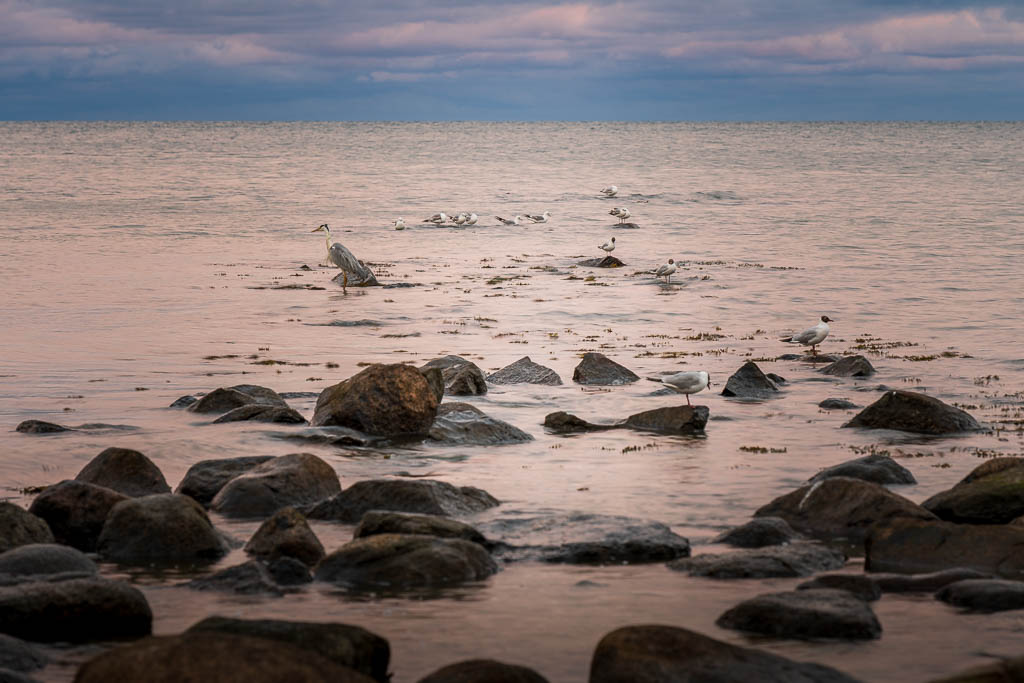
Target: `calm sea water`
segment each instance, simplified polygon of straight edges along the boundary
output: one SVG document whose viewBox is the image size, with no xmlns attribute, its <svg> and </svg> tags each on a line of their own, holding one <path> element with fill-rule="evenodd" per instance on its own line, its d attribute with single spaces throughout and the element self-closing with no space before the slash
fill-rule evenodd
<svg viewBox="0 0 1024 683">
<path fill-rule="evenodd" d="M 871 449 L 888 450 L 920 481 L 898 491 L 917 502 L 951 485 L 992 454 L 1024 455 L 1019 428 L 941 440 L 839 428 L 853 413 L 820 411 L 816 403 L 829 396 L 868 405 L 881 385 L 920 390 L 963 406 L 988 425 L 1022 417 L 1024 270 L 1024 123 L 670 124 L 0 123 L 0 424 L 0 495 L 27 506 L 19 489 L 68 479 L 107 445 L 138 448 L 159 464 L 173 487 L 198 459 L 295 452 L 267 426 L 217 425 L 165 407 L 179 396 L 238 383 L 259 383 L 281 391 L 318 391 L 373 362 L 421 362 L 453 352 L 493 371 L 525 355 L 560 372 L 566 386 L 495 386 L 474 404 L 536 436 L 532 443 L 492 448 L 421 448 L 367 453 L 306 446 L 335 466 L 344 487 L 358 480 L 411 473 L 484 488 L 504 504 L 473 522 L 566 511 L 627 515 L 666 522 L 704 553 L 711 538 L 818 471 Z M 795 658 L 823 662 L 870 681 L 922 680 L 1020 651 L 1021 611 L 985 616 L 962 615 L 929 597 L 885 596 L 875 607 L 885 631 L 879 642 L 848 644 L 749 639 L 713 625 L 723 610 L 754 594 L 793 587 L 795 580 L 723 582 L 692 579 L 655 565 L 590 568 L 519 563 L 483 583 L 415 600 L 344 595 L 321 586 L 285 599 L 199 594 L 177 586 L 187 576 L 130 572 L 153 604 L 157 633 L 175 633 L 208 614 L 341 621 L 362 625 L 390 639 L 397 683 L 467 657 L 490 657 L 534 667 L 553 681 L 584 681 L 596 641 L 615 627 L 637 623 L 674 624 Z M 598 391 L 571 384 L 572 369 L 587 350 L 599 350 L 645 377 L 668 371 L 707 369 L 718 387 L 696 397 L 713 415 L 704 439 L 617 432 L 566 438 L 545 434 L 539 423 L 556 409 L 603 421 L 679 401 L 646 382 Z M 773 359 L 794 349 L 777 338 L 811 325 L 824 313 L 837 320 L 822 350 L 841 354 L 871 341 L 877 375 L 866 381 L 824 381 L 803 363 Z M 386 283 L 413 282 L 417 288 L 339 291 L 322 262 L 325 241 L 309 231 L 323 222 Z M 749 359 L 791 381 L 782 397 L 763 403 L 736 403 L 717 394 L 729 375 Z M 12 431 L 29 417 L 70 424 L 111 423 L 138 428 L 34 437 Z M 626 269 L 592 271 L 572 266 L 613 235 Z M 424 227 L 418 221 L 441 210 L 478 212 L 480 224 L 465 229 Z M 46 680 L 68 680 L 90 649 L 56 652 Z M 493 218 L 548 211 L 548 224 L 507 228 Z M 349 540 L 352 527 L 315 525 L 329 551 Z M 684 264 L 670 286 L 657 283 L 650 272 L 670 256 Z M 217 525 L 244 540 L 257 525 L 215 518 Z M 619 229 L 608 210 L 629 207 L 638 229 Z M 323 324 L 365 319 L 379 325 L 342 327 Z M 297 399 L 292 406 L 311 416 L 313 399 Z M 620 196 L 604 199 L 597 190 L 614 182 Z M 390 228 L 400 215 L 413 227 L 405 232 Z M 326 289 L 274 289 L 290 283 Z M 216 568 L 243 560 L 237 551 Z"/>
</svg>

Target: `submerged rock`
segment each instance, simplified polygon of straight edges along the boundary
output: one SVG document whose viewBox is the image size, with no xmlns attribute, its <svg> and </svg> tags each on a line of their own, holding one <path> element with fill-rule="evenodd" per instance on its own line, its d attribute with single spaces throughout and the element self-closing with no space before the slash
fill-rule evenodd
<svg viewBox="0 0 1024 683">
<path fill-rule="evenodd" d="M 879 454 L 871 454 L 824 469 L 810 479 L 808 483 L 814 483 L 833 477 L 846 477 L 858 479 L 883 485 L 888 484 L 917 484 L 916 480 L 912 473 L 888 456 Z"/>
<path fill-rule="evenodd" d="M 868 359 L 861 355 L 845 356 L 818 371 L 824 374 L 845 377 L 868 377 L 876 373 L 875 369 Z"/>
<path fill-rule="evenodd" d="M 178 398 L 168 406 L 169 408 L 180 409 L 188 408 L 199 400 L 197 397 L 190 395 L 186 395 Z"/>
<path fill-rule="evenodd" d="M 603 354 L 595 352 L 587 352 L 574 370 L 573 381 L 585 385 L 620 385 L 627 384 L 637 381 L 640 377 L 627 368 L 612 360 Z"/>
<path fill-rule="evenodd" d="M 176 489 L 175 493 L 187 495 L 207 507 L 222 487 L 232 479 L 273 458 L 273 456 L 244 456 L 233 458 L 200 461 L 191 466 Z"/>
<path fill-rule="evenodd" d="M 994 663 L 977 666 L 939 679 L 932 679 L 927 683 L 1015 683 L 1021 679 L 1024 672 L 1024 656 L 1002 659 Z"/>
<path fill-rule="evenodd" d="M 286 590 L 278 584 L 266 565 L 261 560 L 251 560 L 244 563 L 222 569 L 210 575 L 187 582 L 185 586 L 194 590 L 227 592 L 246 595 L 259 595 L 282 596 Z"/>
<path fill-rule="evenodd" d="M 865 541 L 865 570 L 873 572 L 892 572 L 914 574 L 956 568 L 965 568 L 999 575 L 1005 578 L 1020 580 L 1024 579 L 1024 554 L 1020 550 L 1024 545 L 1024 528 L 1013 525 L 960 525 L 947 522 L 899 518 L 872 527 Z"/>
<path fill-rule="evenodd" d="M 818 406 L 824 410 L 849 410 L 858 408 L 858 405 L 848 400 L 839 398 L 827 398 L 819 403 Z"/>
<path fill-rule="evenodd" d="M 799 584 L 796 590 L 812 590 L 822 588 L 837 589 L 847 591 L 862 600 L 869 601 L 879 600 L 883 592 L 873 577 L 857 574 L 827 574 L 818 576 L 809 581 Z"/>
<path fill-rule="evenodd" d="M 41 581 L 49 575 L 65 574 L 80 577 L 95 575 L 98 570 L 96 564 L 80 551 L 65 545 L 51 544 L 28 544 L 0 553 L 0 576 L 22 577 L 38 577 Z"/>
<path fill-rule="evenodd" d="M 428 434 L 430 439 L 444 445 L 494 445 L 526 442 L 533 440 L 532 436 L 508 423 L 489 416 L 474 406 L 466 403 L 454 402 L 441 404 Z"/>
<path fill-rule="evenodd" d="M 742 548 L 759 548 L 768 546 L 781 545 L 805 538 L 793 530 L 785 520 L 775 517 L 762 517 L 753 519 L 742 525 L 721 534 L 711 542 L 720 543 Z"/>
<path fill-rule="evenodd" d="M 982 429 L 979 423 L 970 415 L 961 409 L 948 405 L 936 398 L 913 392 L 898 390 L 891 390 L 859 413 L 843 426 L 873 429 L 888 429 L 925 434 L 944 434 L 968 431 L 977 431 Z"/>
<path fill-rule="evenodd" d="M 48 663 L 49 659 L 43 652 L 31 644 L 10 636 L 0 634 L 0 675 L 6 671 L 26 672 L 42 668 Z M 16 679 L 11 683 L 18 683 Z M 4 680 L 1 675 L 0 680 Z"/>
<path fill-rule="evenodd" d="M 871 580 L 885 593 L 927 592 L 932 593 L 952 583 L 969 579 L 983 579 L 994 578 L 992 574 L 966 568 L 953 568 L 935 572 L 920 574 L 875 573 L 870 576 Z"/>
<path fill-rule="evenodd" d="M 614 256 L 608 255 L 602 258 L 596 258 L 586 259 L 577 263 L 577 265 L 587 267 L 612 268 L 624 267 L 626 264 Z"/>
<path fill-rule="evenodd" d="M 32 543 L 52 543 L 56 540 L 46 521 L 14 504 L 4 501 L 0 501 L 0 552 L 4 552 L 13 548 Z"/>
<path fill-rule="evenodd" d="M 448 516 L 454 516 L 470 514 L 499 505 L 498 501 L 485 491 L 470 486 L 456 487 L 446 482 L 431 480 L 396 480 L 382 479 L 357 482 L 337 495 L 310 508 L 307 512 L 307 518 L 355 523 L 359 521 L 365 513 L 371 510 L 382 510 Z"/>
<path fill-rule="evenodd" d="M 300 413 L 289 407 L 262 405 L 253 404 L 239 407 L 231 410 L 213 421 L 214 424 L 243 421 L 252 421 L 272 423 L 295 424 L 305 424 L 306 420 Z"/>
<path fill-rule="evenodd" d="M 970 524 L 1006 524 L 1024 514 L 1024 458 L 1014 457 L 1002 457 L 987 461 L 973 470 L 952 488 L 934 495 L 922 503 L 922 507 L 928 509 L 939 518 L 947 521 Z"/>
<path fill-rule="evenodd" d="M 228 481 L 211 501 L 211 509 L 230 517 L 240 518 L 265 517 L 285 507 L 308 505 L 328 498 L 342 490 L 334 468 L 318 457 L 309 453 L 295 453 L 271 459 Z"/>
<path fill-rule="evenodd" d="M 935 596 L 939 600 L 967 610 L 990 613 L 1000 611 L 1019 609 L 1024 609 L 1024 582 L 995 579 L 969 579 L 949 584 L 938 591 Z"/>
<path fill-rule="evenodd" d="M 420 367 L 421 371 L 433 368 L 440 370 L 444 389 L 444 393 L 451 395 L 482 395 L 487 393 L 487 386 L 486 379 L 481 369 L 471 361 L 456 355 L 450 355 L 432 360 Z"/>
<path fill-rule="evenodd" d="M 562 381 L 555 371 L 551 369 L 533 362 L 527 356 L 487 376 L 487 381 L 496 384 L 514 384 L 523 383 L 549 385 L 562 385 Z"/>
<path fill-rule="evenodd" d="M 844 590 L 830 589 L 816 589 L 765 594 L 745 601 L 723 613 L 715 623 L 720 627 L 784 638 L 811 639 L 826 638 L 849 639 L 878 639 L 882 630 L 880 623 L 867 603 Z"/>
<path fill-rule="evenodd" d="M 574 415 L 561 411 L 547 415 L 543 424 L 546 429 L 554 433 L 564 434 L 622 428 L 671 434 L 693 435 L 702 433 L 709 417 L 709 409 L 705 406 L 680 405 L 654 409 L 631 415 L 624 421 L 606 425 L 601 425 L 588 422 Z"/>
<path fill-rule="evenodd" d="M 545 418 L 543 425 L 546 429 L 554 433 L 562 434 L 569 433 L 577 433 L 593 431 L 599 431 L 620 428 L 622 424 L 601 425 L 590 423 L 572 414 L 562 411 L 548 414 Z"/>
<path fill-rule="evenodd" d="M 417 683 L 548 683 L 548 680 L 533 670 L 523 666 L 508 664 L 494 660 L 486 659 L 474 659 L 451 664 L 435 671 L 420 679 Z"/>
<path fill-rule="evenodd" d="M 748 361 L 730 377 L 721 393 L 723 396 L 750 399 L 760 400 L 776 396 L 779 391 L 778 386 L 762 372 L 754 361 Z"/>
<path fill-rule="evenodd" d="M 89 483 L 119 492 L 125 495 L 134 497 L 165 493 L 170 493 L 171 490 L 159 468 L 141 452 L 130 449 L 112 447 L 106 449 L 90 461 L 76 476 L 75 480 Z"/>
<path fill-rule="evenodd" d="M 205 395 L 199 400 L 188 407 L 189 411 L 199 413 L 224 413 L 239 407 L 247 405 L 265 405 L 281 407 L 287 407 L 286 402 L 274 391 L 268 388 L 255 385 L 236 385 L 228 388 L 221 387 Z"/>
<path fill-rule="evenodd" d="M 808 576 L 817 572 L 839 569 L 845 564 L 846 557 L 842 552 L 814 543 L 797 542 L 789 545 L 747 549 L 718 554 L 707 553 L 689 558 L 672 561 L 667 564 L 668 569 L 685 572 L 690 575 L 721 579 L 792 577 Z"/>
<path fill-rule="evenodd" d="M 125 564 L 145 565 L 154 564 L 186 564 L 212 562 L 228 552 L 228 544 L 224 538 L 213 526 L 203 508 L 190 497 L 176 494 L 158 494 L 136 498 L 131 498 L 116 504 L 110 511 L 97 543 L 97 550 L 105 559 Z"/>
<path fill-rule="evenodd" d="M 293 557 L 310 566 L 314 565 L 326 555 L 323 546 L 308 524 L 305 517 L 291 507 L 279 510 L 261 524 L 257 531 L 244 547 L 245 552 L 267 561 L 271 561 L 283 556 Z"/>
<path fill-rule="evenodd" d="M 317 426 L 338 426 L 347 427 L 370 435 L 389 436 L 408 434 L 427 434 L 436 414 L 439 402 L 423 374 L 416 369 L 404 364 L 376 364 L 340 383 L 324 390 L 318 398 L 312 423 Z"/>
<path fill-rule="evenodd" d="M 77 480 L 65 480 L 42 491 L 35 499 L 29 509 L 31 513 L 45 520 L 53 532 L 53 538 L 59 543 L 71 546 L 85 552 L 94 552 L 103 525 L 111 509 L 118 503 L 130 497 L 105 487 Z"/>
<path fill-rule="evenodd" d="M 33 419 L 23 421 L 16 426 L 16 431 L 21 433 L 32 434 L 49 434 L 69 431 L 73 431 L 73 429 L 59 424 Z"/>
<path fill-rule="evenodd" d="M 491 545 L 476 528 L 459 521 L 435 515 L 370 510 L 363 515 L 353 534 L 355 539 L 384 533 L 424 535 L 445 538 L 458 538 L 486 546 Z"/>
</svg>

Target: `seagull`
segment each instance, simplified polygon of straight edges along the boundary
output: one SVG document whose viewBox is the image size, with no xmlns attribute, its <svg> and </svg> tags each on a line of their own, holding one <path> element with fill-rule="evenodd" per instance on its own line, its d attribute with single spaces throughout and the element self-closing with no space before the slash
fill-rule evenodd
<svg viewBox="0 0 1024 683">
<path fill-rule="evenodd" d="M 505 225 L 521 225 L 522 215 L 516 215 L 513 220 L 507 219 L 497 216 L 494 217 Z"/>
<path fill-rule="evenodd" d="M 399 218 L 395 220 L 393 224 L 395 230 L 402 230 L 406 229 L 406 225 L 403 218 L 399 216 Z"/>
<path fill-rule="evenodd" d="M 615 239 L 614 235 L 610 240 L 599 246 L 599 248 L 609 253 L 610 254 L 615 248 Z"/>
<path fill-rule="evenodd" d="M 550 211 L 546 211 L 541 215 L 528 215 L 525 217 L 536 223 L 546 223 L 551 216 Z"/>
<path fill-rule="evenodd" d="M 811 351 L 812 355 L 816 355 L 816 346 L 822 342 L 828 335 L 830 331 L 828 322 L 835 322 L 826 315 L 822 315 L 819 323 L 813 327 L 809 328 L 798 334 L 787 338 L 783 338 L 782 341 L 811 346 Z"/>
<path fill-rule="evenodd" d="M 467 217 L 465 213 L 459 213 L 459 214 L 452 219 L 452 220 L 456 225 L 461 226 L 466 223 Z"/>
<path fill-rule="evenodd" d="M 424 223 L 430 222 L 435 224 L 440 225 L 448 221 L 449 218 L 447 214 L 443 212 L 439 212 L 426 219 L 424 219 Z"/>
<path fill-rule="evenodd" d="M 616 185 L 611 185 L 607 187 L 600 190 L 600 193 L 604 194 L 606 197 L 611 198 L 617 195 L 618 189 Z"/>
<path fill-rule="evenodd" d="M 656 277 L 666 277 L 666 281 L 670 282 L 671 275 L 678 269 L 673 259 L 669 258 L 667 263 L 660 266 L 656 272 Z"/>
<path fill-rule="evenodd" d="M 631 216 L 631 215 L 628 209 L 624 207 L 615 207 L 608 213 L 611 215 L 619 218 L 620 225 Z"/>
<path fill-rule="evenodd" d="M 478 217 L 476 213 L 471 213 L 466 220 L 466 225 L 475 225 L 478 221 Z"/>
<path fill-rule="evenodd" d="M 711 385 L 710 380 L 709 373 L 705 371 L 685 371 L 672 374 L 661 378 L 661 383 L 687 396 L 687 405 L 691 405 L 689 395 L 700 392 Z"/>
</svg>

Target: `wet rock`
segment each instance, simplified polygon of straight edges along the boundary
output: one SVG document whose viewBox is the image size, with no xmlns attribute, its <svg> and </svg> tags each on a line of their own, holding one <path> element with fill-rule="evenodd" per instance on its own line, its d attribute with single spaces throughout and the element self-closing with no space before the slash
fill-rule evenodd
<svg viewBox="0 0 1024 683">
<path fill-rule="evenodd" d="M 842 427 L 856 427 L 872 429 L 888 429 L 925 434 L 945 434 L 966 431 L 975 431 L 983 429 L 974 418 L 963 410 L 946 404 L 938 399 L 914 392 L 895 390 L 887 392 L 879 399 L 864 409 Z"/>
<path fill-rule="evenodd" d="M 149 638 L 104 652 L 83 664 L 76 677 L 76 683 L 109 683 L 113 681 L 145 681 L 149 683 L 178 683 L 182 681 L 216 681 L 220 683 L 252 683 L 260 681 L 292 681 L 304 683 L 371 683 L 374 679 L 337 664 L 306 648 L 264 638 L 198 630 L 177 635 Z"/>
<path fill-rule="evenodd" d="M 112 447 L 106 449 L 90 461 L 75 477 L 76 481 L 81 481 L 114 490 L 128 496 L 136 497 L 162 493 L 170 493 L 171 490 L 159 468 L 147 457 L 140 452 L 130 449 Z"/>
<path fill-rule="evenodd" d="M 515 384 L 522 383 L 552 385 L 562 385 L 562 381 L 555 371 L 551 369 L 533 362 L 526 356 L 507 366 L 487 376 L 487 381 L 496 384 Z"/>
<path fill-rule="evenodd" d="M 33 420 L 26 420 L 18 424 L 16 428 L 17 432 L 29 434 L 48 434 L 72 431 L 72 429 L 55 423 L 31 419 Z"/>
<path fill-rule="evenodd" d="M 603 354 L 596 352 L 587 352 L 574 370 L 573 381 L 580 384 L 589 385 L 623 385 L 638 381 L 640 377 L 627 368 L 612 360 Z"/>
<path fill-rule="evenodd" d="M 490 545 L 481 532 L 469 525 L 459 521 L 435 515 L 417 514 L 371 510 L 364 514 L 353 534 L 354 539 L 385 533 L 424 535 L 445 538 L 458 538 L 486 546 Z"/>
<path fill-rule="evenodd" d="M 787 545 L 741 550 L 719 554 L 708 553 L 689 558 L 676 560 L 667 564 L 668 568 L 695 576 L 723 579 L 788 577 L 801 577 L 824 571 L 839 569 L 845 564 L 846 556 L 841 552 L 818 544 L 798 542 Z"/>
<path fill-rule="evenodd" d="M 600 425 L 590 423 L 572 414 L 562 411 L 548 414 L 545 418 L 543 425 L 547 430 L 557 434 L 589 432 L 620 428 L 622 424 Z"/>
<path fill-rule="evenodd" d="M 934 515 L 911 501 L 877 484 L 847 477 L 833 477 L 812 484 L 808 484 L 767 504 L 755 512 L 756 517 L 770 516 L 784 518 L 796 531 L 831 541 L 841 536 L 855 541 L 864 538 L 872 524 L 900 517 L 929 521 L 935 519 Z"/>
<path fill-rule="evenodd" d="M 247 405 L 266 405 L 282 407 L 287 407 L 286 402 L 274 391 L 268 388 L 255 385 L 236 385 L 228 388 L 221 387 L 205 395 L 198 401 L 188 407 L 189 411 L 199 413 L 224 413 L 239 407 Z"/>
<path fill-rule="evenodd" d="M 6 670 L 10 671 L 25 672 L 43 668 L 48 663 L 49 659 L 42 651 L 30 644 L 14 637 L 0 634 L 0 671 Z M 0 681 L 4 680 L 0 675 Z"/>
<path fill-rule="evenodd" d="M 29 677 L 27 674 L 11 670 L 11 669 L 0 667 L 0 683 L 40 683 L 37 679 Z"/>
<path fill-rule="evenodd" d="M 28 544 L 0 553 L 0 576 L 7 575 L 17 577 L 38 577 L 41 581 L 47 575 L 68 574 L 80 577 L 94 575 L 98 572 L 96 564 L 80 551 L 65 545 L 49 544 Z"/>
<path fill-rule="evenodd" d="M 824 374 L 845 377 L 868 377 L 876 373 L 875 369 L 866 357 L 859 355 L 843 357 L 818 371 Z"/>
<path fill-rule="evenodd" d="M 34 543 L 53 543 L 55 539 L 51 530 L 44 520 L 14 504 L 4 501 L 0 501 L 0 553 L 19 546 Z"/>
<path fill-rule="evenodd" d="M 889 456 L 877 454 L 872 454 L 824 469 L 809 480 L 811 484 L 833 477 L 847 477 L 884 485 L 889 484 L 916 484 L 917 482 L 912 473 Z"/>
<path fill-rule="evenodd" d="M 817 589 L 766 594 L 747 600 L 725 612 L 716 622 L 719 627 L 784 638 L 811 639 L 825 638 L 844 639 L 878 639 L 881 635 L 881 626 L 867 602 L 856 597 L 844 590 L 828 589 Z"/>
<path fill-rule="evenodd" d="M 818 406 L 824 410 L 849 410 L 858 408 L 858 405 L 848 400 L 839 398 L 827 398 L 819 403 Z"/>
<path fill-rule="evenodd" d="M 309 583 L 313 581 L 312 573 L 307 565 L 294 557 L 282 556 L 272 561 L 267 565 L 267 569 L 273 581 L 281 586 L 287 587 L 300 585 Z"/>
<path fill-rule="evenodd" d="M 177 409 L 183 409 L 188 408 L 199 400 L 197 397 L 190 395 L 186 395 L 180 397 L 167 407 Z"/>
<path fill-rule="evenodd" d="M 711 542 L 720 543 L 742 548 L 759 548 L 768 546 L 781 545 L 805 538 L 793 530 L 785 520 L 775 517 L 762 517 L 753 519 L 742 525 L 721 534 Z"/>
<path fill-rule="evenodd" d="M 229 549 L 224 537 L 214 528 L 203 508 L 190 497 L 176 494 L 159 494 L 126 500 L 116 504 L 110 511 L 97 543 L 97 550 L 105 559 L 125 564 L 188 564 L 214 561 L 224 555 Z"/>
<path fill-rule="evenodd" d="M 873 577 L 857 574 L 829 574 L 815 577 L 811 580 L 798 585 L 796 590 L 812 590 L 822 588 L 836 589 L 846 591 L 865 601 L 876 601 L 882 596 L 882 590 Z"/>
<path fill-rule="evenodd" d="M 362 272 L 358 274 L 349 273 L 347 277 L 347 285 L 345 282 L 345 275 L 340 273 L 332 278 L 332 282 L 340 286 L 364 287 L 373 286 L 381 286 L 371 271 L 360 261 L 358 262 L 362 267 Z"/>
<path fill-rule="evenodd" d="M 587 267 L 610 268 L 616 268 L 625 266 L 626 264 L 614 256 L 609 255 L 602 258 L 598 258 L 586 259 L 577 263 L 577 265 Z"/>
<path fill-rule="evenodd" d="M 1016 580 L 1024 579 L 1024 528 L 1012 525 L 959 525 L 947 522 L 897 518 L 873 527 L 865 540 L 865 570 L 873 572 L 892 572 L 910 574 L 933 572 L 954 568 L 966 568 L 989 573 Z"/>
<path fill-rule="evenodd" d="M 503 663 L 495 660 L 483 659 L 474 659 L 460 662 L 443 667 L 420 679 L 417 683 L 548 683 L 547 679 L 528 667 Z"/>
<path fill-rule="evenodd" d="M 927 683 L 1016 683 L 1024 679 L 1024 656 L 999 660 L 995 663 L 978 666 L 938 679 L 932 679 Z"/>
<path fill-rule="evenodd" d="M 191 466 L 176 489 L 175 493 L 188 495 L 204 506 L 208 506 L 219 491 L 230 480 L 274 458 L 272 456 L 244 456 L 234 458 L 199 461 Z"/>
<path fill-rule="evenodd" d="M 267 561 L 271 561 L 283 556 L 293 557 L 310 566 L 314 565 L 324 557 L 325 553 L 323 546 L 308 524 L 305 517 L 293 508 L 283 508 L 264 521 L 257 531 L 244 547 L 245 552 Z"/>
<path fill-rule="evenodd" d="M 633 683 L 704 682 L 727 683 L 731 682 L 786 683 L 858 683 L 855 679 L 829 667 L 814 663 L 797 662 L 774 654 L 728 644 L 686 629 L 659 625 L 638 625 L 620 628 L 605 635 L 598 644 L 591 662 L 589 683 Z"/>
<path fill-rule="evenodd" d="M 477 544 L 459 539 L 447 539 L 420 535 L 380 534 L 354 540 L 326 556 L 315 570 L 314 575 L 317 580 L 359 588 L 383 587 L 398 589 L 451 584 L 484 579 L 497 571 L 497 566 L 487 551 Z"/>
<path fill-rule="evenodd" d="M 0 630 L 9 635 L 36 642 L 92 642 L 122 638 L 139 637 L 150 633 L 152 620 L 151 610 L 142 592 L 127 583 L 97 578 L 81 578 L 55 582 L 31 582 L 0 588 Z"/>
<path fill-rule="evenodd" d="M 799 361 L 812 364 L 823 363 L 833 363 L 839 361 L 842 357 L 832 354 L 822 354 L 812 355 L 809 350 L 804 353 L 789 353 L 778 356 L 776 360 Z"/>
<path fill-rule="evenodd" d="M 987 613 L 1024 608 L 1024 582 L 995 579 L 969 579 L 949 584 L 937 592 L 935 596 L 940 601 L 972 611 Z"/>
<path fill-rule="evenodd" d="M 475 513 L 499 505 L 498 501 L 485 491 L 470 486 L 456 487 L 446 482 L 431 480 L 395 480 L 382 479 L 357 482 L 337 495 L 310 508 L 306 513 L 308 518 L 357 523 L 369 510 L 382 510 L 448 516 L 457 516 Z"/>
<path fill-rule="evenodd" d="M 212 424 L 245 421 L 251 421 L 288 424 L 305 424 L 306 420 L 302 415 L 292 408 L 288 407 L 261 405 L 246 405 L 231 410 L 213 421 Z"/>
<path fill-rule="evenodd" d="M 331 466 L 315 455 L 308 453 L 295 453 L 271 459 L 228 481 L 211 501 L 210 508 L 228 517 L 239 518 L 265 517 L 285 507 L 294 507 L 316 503 L 328 498 L 342 490 L 337 475 Z"/>
<path fill-rule="evenodd" d="M 776 396 L 779 390 L 776 384 L 763 373 L 754 361 L 748 361 L 730 377 L 721 393 L 724 396 L 760 400 Z"/>
<path fill-rule="evenodd" d="M 952 583 L 969 579 L 981 579 L 994 578 L 992 574 L 971 569 L 963 568 L 953 568 L 935 572 L 919 574 L 873 573 L 870 578 L 885 593 L 896 593 L 921 592 L 932 593 Z"/>
<path fill-rule="evenodd" d="M 276 581 L 265 564 L 258 560 L 251 560 L 242 564 L 226 568 L 207 576 L 192 580 L 184 584 L 188 588 L 201 591 L 214 591 L 234 593 L 244 595 L 258 595 L 281 596 L 285 591 Z"/>
<path fill-rule="evenodd" d="M 1024 458 L 1004 457 L 990 460 L 977 467 L 951 489 L 939 493 L 922 502 L 922 506 L 943 520 L 971 524 L 1005 524 L 1024 514 Z"/>
<path fill-rule="evenodd" d="M 378 364 L 370 367 L 342 382 L 324 390 L 318 398 L 312 423 L 317 426 L 338 426 L 347 427 L 370 435 L 389 436 L 408 434 L 427 434 L 434 419 L 439 402 L 423 374 L 410 366 L 399 364 L 384 365 Z"/>
<path fill-rule="evenodd" d="M 286 440 L 317 444 L 331 445 L 340 447 L 353 446 L 368 446 L 382 439 L 382 437 L 373 437 L 349 428 L 335 426 L 331 427 L 302 428 L 284 433 L 269 433 L 270 436 Z"/>
<path fill-rule="evenodd" d="M 42 491 L 31 504 L 29 511 L 45 521 L 53 532 L 53 538 L 59 543 L 73 547 L 85 552 L 93 552 L 107 516 L 114 505 L 129 497 L 109 488 L 75 480 L 65 480 Z"/>
<path fill-rule="evenodd" d="M 420 368 L 421 373 L 427 381 L 430 388 L 439 403 L 443 400 L 444 393 L 444 383 L 441 371 L 437 368 Z"/>
<path fill-rule="evenodd" d="M 709 417 L 709 410 L 706 406 L 690 405 L 681 405 L 654 409 L 631 415 L 626 420 L 623 426 L 636 430 L 685 435 L 702 434 Z"/>
<path fill-rule="evenodd" d="M 508 423 L 489 416 L 474 406 L 466 403 L 454 402 L 441 404 L 428 434 L 431 439 L 443 445 L 495 445 L 526 442 L 533 440 L 532 436 Z"/>
<path fill-rule="evenodd" d="M 476 364 L 457 355 L 450 355 L 430 361 L 421 367 L 421 371 L 431 368 L 440 370 L 444 387 L 444 393 L 451 395 L 482 395 L 487 393 L 486 379 L 482 371 Z"/>
<path fill-rule="evenodd" d="M 387 683 L 390 648 L 387 640 L 372 632 L 357 626 L 338 623 L 318 623 L 264 619 L 250 620 L 214 616 L 206 618 L 190 627 L 185 633 L 223 633 L 267 639 L 288 644 L 312 652 L 337 664 L 351 669 L 382 683 Z"/>
</svg>

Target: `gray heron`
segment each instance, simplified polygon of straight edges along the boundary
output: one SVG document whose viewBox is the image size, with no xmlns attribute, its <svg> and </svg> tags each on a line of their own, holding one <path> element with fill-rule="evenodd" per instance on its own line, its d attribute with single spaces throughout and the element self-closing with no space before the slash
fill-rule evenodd
<svg viewBox="0 0 1024 683">
<path fill-rule="evenodd" d="M 332 263 L 342 270 L 343 278 L 343 292 L 347 287 L 347 282 L 350 275 L 359 282 L 365 281 L 373 275 L 348 249 L 338 242 L 331 244 L 330 230 L 327 224 L 322 224 L 311 232 L 321 231 L 326 233 L 326 239 L 328 246 L 328 264 Z"/>
</svg>

